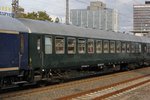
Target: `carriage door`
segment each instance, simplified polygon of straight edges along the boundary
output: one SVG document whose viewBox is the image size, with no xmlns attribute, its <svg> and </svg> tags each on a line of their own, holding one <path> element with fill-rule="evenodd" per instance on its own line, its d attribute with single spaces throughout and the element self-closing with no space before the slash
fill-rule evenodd
<svg viewBox="0 0 150 100">
<path fill-rule="evenodd" d="M 20 46 L 19 59 L 19 68 L 22 69 L 28 69 L 27 65 L 28 67 L 28 34 L 26 34 L 20 33 Z"/>
<path fill-rule="evenodd" d="M 42 69 L 44 65 L 44 58 L 43 45 L 43 39 L 41 35 L 39 35 L 37 39 L 37 51 L 38 55 L 37 53 L 37 59 L 36 57 L 38 64 L 38 66 Z"/>
<path fill-rule="evenodd" d="M 147 52 L 147 46 L 144 42 L 142 46 L 142 50 L 143 52 L 141 53 L 146 54 Z"/>
<path fill-rule="evenodd" d="M 28 38 L 29 42 L 29 65 L 35 70 L 37 70 L 42 69 L 44 60 L 42 59 L 44 58 L 43 55 L 44 57 L 43 52 L 43 36 L 38 34 L 29 34 L 29 40 Z"/>
</svg>

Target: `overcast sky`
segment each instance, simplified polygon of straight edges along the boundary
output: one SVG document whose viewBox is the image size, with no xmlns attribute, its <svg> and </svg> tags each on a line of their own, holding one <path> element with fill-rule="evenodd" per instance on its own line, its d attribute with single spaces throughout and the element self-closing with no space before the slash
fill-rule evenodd
<svg viewBox="0 0 150 100">
<path fill-rule="evenodd" d="M 136 4 L 144 4 L 145 0 L 70 0 L 70 9 L 85 9 L 90 3 L 90 1 L 102 1 L 107 4 L 107 8 L 114 8 L 118 10 L 119 14 L 119 27 L 120 31 L 124 31 L 128 32 L 128 31 L 132 30 L 133 22 L 133 5 Z M 65 13 L 65 1 L 67 0 L 19 0 L 19 5 L 25 9 L 25 12 L 40 11 L 45 11 L 51 16 L 55 17 L 57 16 L 64 19 Z M 8 6 L 11 7 L 11 1 L 13 0 L 0 0 L 0 7 L 4 6 Z"/>
</svg>

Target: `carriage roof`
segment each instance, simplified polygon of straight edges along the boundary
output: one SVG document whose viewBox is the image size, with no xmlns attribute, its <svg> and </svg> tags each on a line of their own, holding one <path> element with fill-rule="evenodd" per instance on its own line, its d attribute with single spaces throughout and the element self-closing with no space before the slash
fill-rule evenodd
<svg viewBox="0 0 150 100">
<path fill-rule="evenodd" d="M 18 19 L 23 23 L 30 29 L 30 33 L 34 33 L 47 34 L 62 35 L 67 36 L 86 37 L 91 38 L 98 38 L 102 39 L 117 40 L 128 41 L 141 42 L 150 43 L 150 40 L 149 39 L 145 37 L 141 37 L 127 34 L 112 32 L 113 31 L 106 31 L 97 29 L 83 28 L 71 25 L 60 24 L 56 23 L 52 23 L 47 21 L 43 21 L 27 19 Z"/>
<path fill-rule="evenodd" d="M 113 31 L 108 31 L 96 29 L 87 28 L 83 28 L 71 25 L 60 24 L 56 23 L 52 23 L 48 21 L 43 21 L 27 19 L 21 19 L 23 18 L 17 19 L 13 18 L 4 16 L 0 16 L 0 31 L 3 30 L 19 32 L 35 33 L 44 34 L 52 34 L 56 35 L 71 36 L 80 37 L 95 38 L 104 39 L 113 40 L 130 41 L 139 42 L 150 43 L 150 39 L 145 37 L 141 37 L 127 34 L 112 32 Z"/>
<path fill-rule="evenodd" d="M 8 32 L 6 31 L 13 32 L 28 32 L 28 30 L 26 26 L 18 20 L 14 18 L 6 16 L 0 16 L 0 32 Z"/>
</svg>

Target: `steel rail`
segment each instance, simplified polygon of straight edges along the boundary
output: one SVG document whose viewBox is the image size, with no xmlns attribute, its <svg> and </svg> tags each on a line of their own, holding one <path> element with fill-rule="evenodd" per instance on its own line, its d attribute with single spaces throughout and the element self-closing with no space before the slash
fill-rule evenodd
<svg viewBox="0 0 150 100">
<path fill-rule="evenodd" d="M 129 82 L 133 81 L 147 77 L 149 77 L 150 75 L 149 73 L 148 75 L 144 75 L 134 78 L 130 79 L 120 82 L 116 83 L 106 86 L 97 88 L 83 92 L 71 95 L 70 95 L 56 99 L 59 100 L 70 100 L 74 98 L 80 97 L 87 94 L 94 93 L 95 92 L 104 90 L 109 88 L 114 87 L 118 85 L 124 84 Z M 116 94 L 114 93 L 118 93 L 126 90 L 132 88 L 143 84 L 147 82 L 150 82 L 150 80 L 148 80 L 143 82 L 142 82 L 138 84 L 136 84 L 132 86 L 127 87 L 127 88 L 116 91 L 115 92 L 106 94 L 95 99 L 96 100 L 101 100 L 103 97 L 103 99 L 107 97 Z"/>
<path fill-rule="evenodd" d="M 150 82 L 150 80 L 146 80 L 146 81 L 141 82 L 134 85 L 132 85 L 128 87 L 122 89 L 109 93 L 102 96 L 97 97 L 92 100 L 100 100 L 105 99 L 109 97 L 117 94 L 122 93 L 133 88 L 135 88 L 142 85 Z"/>
</svg>

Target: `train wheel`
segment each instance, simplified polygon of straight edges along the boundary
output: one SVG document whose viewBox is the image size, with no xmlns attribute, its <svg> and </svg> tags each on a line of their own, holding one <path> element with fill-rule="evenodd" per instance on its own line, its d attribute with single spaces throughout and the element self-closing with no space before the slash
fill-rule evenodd
<svg viewBox="0 0 150 100">
<path fill-rule="evenodd" d="M 120 71 L 120 65 L 113 65 L 113 71 L 115 72 Z"/>
<path fill-rule="evenodd" d="M 43 87 L 47 85 L 48 83 L 48 81 L 44 80 L 42 80 L 38 82 L 38 86 Z"/>
<path fill-rule="evenodd" d="M 120 71 L 125 71 L 130 70 L 128 68 L 128 64 L 126 63 L 124 63 L 120 65 Z"/>
<path fill-rule="evenodd" d="M 129 70 L 134 70 L 136 65 L 132 64 L 129 64 L 128 67 Z"/>
</svg>

